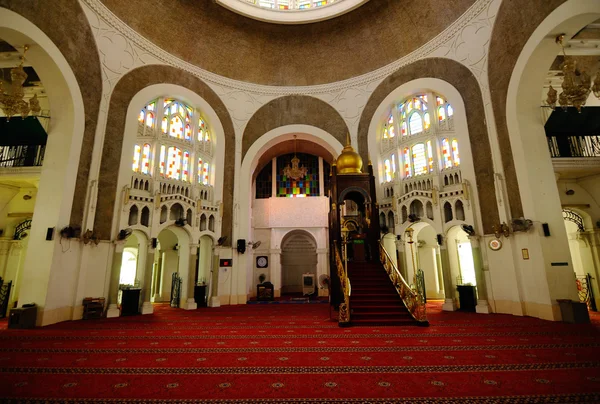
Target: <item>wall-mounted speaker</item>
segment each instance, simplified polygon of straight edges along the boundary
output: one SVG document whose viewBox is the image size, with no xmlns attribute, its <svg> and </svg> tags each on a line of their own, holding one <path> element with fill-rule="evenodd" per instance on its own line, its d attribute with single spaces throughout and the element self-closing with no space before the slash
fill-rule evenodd
<svg viewBox="0 0 600 404">
<path fill-rule="evenodd" d="M 151 241 L 151 245 L 154 250 L 157 247 L 158 243 L 158 242 L 157 238 L 152 238 Z"/>
<path fill-rule="evenodd" d="M 49 241 L 53 240 L 54 234 L 54 232 L 55 228 L 53 227 L 51 228 L 47 228 L 46 239 L 48 241 Z"/>
<path fill-rule="evenodd" d="M 543 232 L 545 237 L 549 237 L 550 236 L 550 232 L 548 223 L 542 223 Z"/>
<path fill-rule="evenodd" d="M 400 241 L 401 239 L 401 235 L 397 235 L 397 240 Z"/>
<path fill-rule="evenodd" d="M 437 234 L 437 241 L 438 245 L 442 245 L 443 241 L 443 235 L 441 234 Z"/>
<path fill-rule="evenodd" d="M 246 240 L 244 239 L 238 239 L 237 242 L 237 252 L 242 254 L 245 253 L 246 249 Z"/>
</svg>

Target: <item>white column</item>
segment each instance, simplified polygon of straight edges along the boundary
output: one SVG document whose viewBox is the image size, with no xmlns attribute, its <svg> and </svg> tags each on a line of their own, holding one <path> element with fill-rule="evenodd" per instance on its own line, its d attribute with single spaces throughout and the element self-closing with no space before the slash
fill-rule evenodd
<svg viewBox="0 0 600 404">
<path fill-rule="evenodd" d="M 281 297 L 281 270 L 282 272 L 281 263 L 281 249 L 270 249 L 270 278 L 271 282 L 274 286 L 274 293 L 275 297 Z"/>
<path fill-rule="evenodd" d="M 197 255 L 198 245 L 192 243 L 189 250 L 188 275 L 187 299 L 185 304 L 184 309 L 189 310 L 193 310 L 197 309 L 197 304 L 195 301 L 194 296 L 195 280 L 197 268 L 197 262 L 196 257 Z"/>
</svg>

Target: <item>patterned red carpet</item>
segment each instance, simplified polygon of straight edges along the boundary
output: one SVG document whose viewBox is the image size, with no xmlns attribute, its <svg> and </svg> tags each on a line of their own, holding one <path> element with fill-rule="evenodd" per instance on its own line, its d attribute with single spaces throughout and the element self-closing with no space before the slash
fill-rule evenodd
<svg viewBox="0 0 600 404">
<path fill-rule="evenodd" d="M 441 312 L 439 304 L 428 304 L 431 327 L 356 327 L 342 329 L 329 320 L 328 306 L 316 304 L 230 306 L 192 311 L 155 306 L 155 315 L 71 322 L 33 330 L 0 330 L 0 402 L 193 402 L 226 402 L 230 401 L 296 403 L 318 402 L 405 403 L 559 403 L 600 402 L 600 318 L 594 315 L 594 325 L 572 325 L 522 317 Z"/>
</svg>

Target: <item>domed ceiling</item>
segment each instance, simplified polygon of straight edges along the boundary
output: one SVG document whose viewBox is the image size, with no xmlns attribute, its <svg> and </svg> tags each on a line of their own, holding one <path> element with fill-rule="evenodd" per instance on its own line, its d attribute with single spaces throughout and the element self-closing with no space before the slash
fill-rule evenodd
<svg viewBox="0 0 600 404">
<path fill-rule="evenodd" d="M 295 86 L 324 84 L 358 76 L 380 68 L 412 52 L 436 36 L 465 12 L 476 0 L 371 0 L 354 10 L 335 18 L 320 22 L 298 25 L 287 25 L 262 22 L 237 14 L 212 1 L 184 0 L 166 2 L 162 0 L 101 0 L 114 14 L 143 36 L 168 52 L 203 69 L 232 79 L 264 85 Z"/>
</svg>

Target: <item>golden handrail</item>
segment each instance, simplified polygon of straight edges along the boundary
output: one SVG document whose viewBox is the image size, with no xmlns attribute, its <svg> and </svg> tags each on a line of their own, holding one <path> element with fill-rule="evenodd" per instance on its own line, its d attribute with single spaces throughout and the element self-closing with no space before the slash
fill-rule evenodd
<svg viewBox="0 0 600 404">
<path fill-rule="evenodd" d="M 393 284 L 408 310 L 411 315 L 415 320 L 424 325 L 429 325 L 426 313 L 426 306 L 420 293 L 420 292 L 413 290 L 407 283 L 402 276 L 394 262 L 391 259 L 381 241 L 379 243 L 380 259 Z"/>
<path fill-rule="evenodd" d="M 350 324 L 350 303 L 351 285 L 344 266 L 339 249 L 340 248 L 335 244 L 335 258 L 338 276 L 340 280 L 341 290 L 344 297 L 344 302 L 340 303 L 339 310 L 339 317 L 338 322 L 340 326 L 346 326 Z"/>
</svg>

